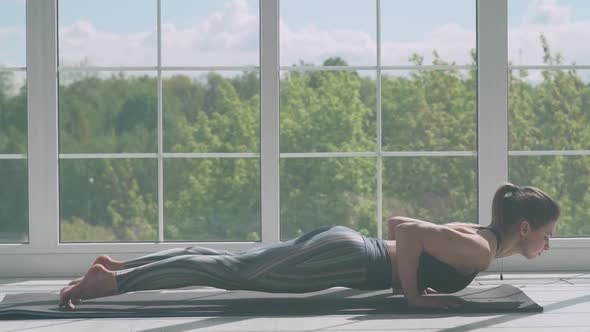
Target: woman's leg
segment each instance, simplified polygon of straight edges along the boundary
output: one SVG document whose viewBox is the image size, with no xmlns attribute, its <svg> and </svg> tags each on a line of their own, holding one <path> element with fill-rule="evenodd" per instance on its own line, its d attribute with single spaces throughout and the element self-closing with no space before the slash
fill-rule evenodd
<svg viewBox="0 0 590 332">
<path fill-rule="evenodd" d="M 189 255 L 235 255 L 235 253 L 230 251 L 224 250 L 220 250 L 203 247 L 195 246 L 183 248 L 174 248 L 157 252 L 143 256 L 127 261 L 122 262 L 122 269 L 126 269 L 135 267 L 178 256 Z"/>
<path fill-rule="evenodd" d="M 309 232 L 296 239 L 259 248 L 237 254 L 227 255 L 178 255 L 120 271 L 106 271 L 98 269 L 95 273 L 108 281 L 102 283 L 107 289 L 99 293 L 95 288 L 100 287 L 91 280 L 96 277 L 89 276 L 72 289 L 63 289 L 60 304 L 80 298 L 91 298 L 133 291 L 177 288 L 189 286 L 209 286 L 224 289 L 235 289 L 282 293 L 304 293 L 339 286 L 355 288 L 361 288 L 367 281 L 367 254 L 363 236 L 348 228 L 340 226 L 332 226 Z"/>
<path fill-rule="evenodd" d="M 136 267 L 115 272 L 119 293 L 142 290 L 176 288 L 201 285 L 225 289 L 239 289 L 272 292 L 303 293 L 338 286 L 352 287 L 363 284 L 366 280 L 366 250 L 364 241 L 361 235 L 347 227 L 336 226 L 319 229 L 308 233 L 296 239 L 236 254 L 226 255 L 179 255 Z"/>
<path fill-rule="evenodd" d="M 219 250 L 204 247 L 192 246 L 191 247 L 181 248 L 174 248 L 139 257 L 128 261 L 117 261 L 106 255 L 99 255 L 92 265 L 100 264 L 104 266 L 107 270 L 114 271 L 135 267 L 176 256 L 185 255 L 234 255 L 233 251 Z M 71 281 L 68 285 L 73 285 L 78 283 L 85 277 L 83 276 Z"/>
</svg>

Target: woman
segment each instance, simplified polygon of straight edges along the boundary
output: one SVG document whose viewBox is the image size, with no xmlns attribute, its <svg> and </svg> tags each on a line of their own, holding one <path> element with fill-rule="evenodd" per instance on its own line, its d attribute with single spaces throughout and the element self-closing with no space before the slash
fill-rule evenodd
<svg viewBox="0 0 590 332">
<path fill-rule="evenodd" d="M 520 254 L 531 260 L 549 248 L 549 237 L 553 234 L 559 215 L 559 207 L 551 197 L 535 187 L 517 187 L 507 182 L 498 188 L 492 201 L 492 222 L 490 227 L 461 223 L 439 225 L 411 218 L 395 217 L 389 220 L 395 225 L 395 239 L 383 240 L 366 237 L 349 228 L 341 226 L 329 226 L 309 232 L 295 239 L 237 253 L 200 247 L 178 248 L 155 253 L 125 262 L 116 261 L 106 256 L 99 256 L 85 276 L 72 282 L 60 292 L 59 308 L 71 309 L 82 300 L 142 290 L 176 288 L 199 285 L 232 290 L 250 290 L 283 293 L 305 293 L 338 286 L 359 289 L 388 289 L 401 290 L 410 306 L 428 308 L 451 308 L 460 304 L 445 297 L 424 296 L 433 292 L 453 293 L 465 287 L 496 258 Z"/>
</svg>

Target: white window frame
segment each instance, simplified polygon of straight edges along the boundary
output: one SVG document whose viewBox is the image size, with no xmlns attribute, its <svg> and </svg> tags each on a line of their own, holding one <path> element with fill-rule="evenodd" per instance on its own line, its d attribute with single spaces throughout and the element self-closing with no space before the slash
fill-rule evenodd
<svg viewBox="0 0 590 332">
<path fill-rule="evenodd" d="M 478 140 L 478 151 L 418 152 L 383 152 L 381 145 L 381 71 L 393 69 L 424 69 L 429 70 L 470 69 L 470 66 L 381 66 L 380 51 L 380 0 L 375 0 L 377 15 L 377 65 L 373 67 L 317 68 L 308 70 L 375 70 L 377 74 L 377 151 L 362 153 L 279 153 L 279 79 L 281 70 L 292 70 L 292 67 L 280 67 L 279 46 L 279 0 L 260 0 L 260 66 L 252 69 L 260 70 L 261 102 L 261 154 L 182 154 L 162 153 L 162 100 L 158 97 L 158 154 L 70 154 L 58 155 L 57 54 L 57 0 L 27 0 L 26 20 L 27 24 L 28 137 L 29 195 L 29 243 L 15 244 L 0 244 L 0 277 L 69 277 L 83 273 L 97 255 L 108 254 L 120 259 L 128 259 L 155 251 L 195 244 L 192 242 L 163 242 L 162 158 L 205 157 L 215 156 L 261 158 L 261 242 L 198 242 L 203 246 L 233 250 L 239 250 L 280 241 L 280 210 L 279 163 L 281 158 L 304 157 L 333 157 L 364 156 L 377 157 L 377 220 L 382 220 L 382 190 L 381 167 L 383 157 L 400 156 L 478 156 L 478 217 L 481 224 L 488 224 L 491 216 L 491 201 L 498 184 L 508 180 L 508 155 L 541 154 L 536 152 L 508 151 L 508 70 L 507 47 L 507 0 L 477 0 Z M 158 158 L 159 208 L 159 241 L 136 243 L 59 243 L 59 159 L 119 157 Z M 550 252 L 530 263 L 520 256 L 505 258 L 504 271 L 563 271 L 582 270 L 584 266 L 590 266 L 590 238 L 554 238 Z M 161 44 L 158 40 L 158 67 L 127 68 L 133 70 L 156 70 L 158 74 L 158 96 L 161 97 Z M 245 67 L 170 67 L 166 70 L 243 70 Z M 376 224 L 378 237 L 382 237 L 382 222 Z M 158 0 L 158 30 L 160 25 L 160 0 Z M 3 156 L 4 159 L 26 158 L 19 156 Z M 588 154 L 579 151 L 555 153 Z M 121 66 L 109 69 L 124 70 Z M 498 270 L 493 266 L 490 271 Z"/>
</svg>

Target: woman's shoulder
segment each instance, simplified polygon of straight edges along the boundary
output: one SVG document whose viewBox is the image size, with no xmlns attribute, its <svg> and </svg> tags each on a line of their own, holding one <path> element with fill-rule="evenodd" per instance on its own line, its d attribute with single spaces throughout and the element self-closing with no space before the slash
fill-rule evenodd
<svg viewBox="0 0 590 332">
<path fill-rule="evenodd" d="M 479 227 L 479 225 L 471 223 L 470 223 L 450 222 L 452 223 L 446 223 L 441 225 L 443 225 L 449 227 L 457 231 L 469 234 L 476 234 L 476 227 Z"/>
<path fill-rule="evenodd" d="M 493 260 L 493 253 L 490 245 L 487 240 L 480 235 L 478 235 L 478 229 L 482 225 L 471 223 L 458 223 L 460 222 L 454 223 L 455 222 L 451 223 L 443 224 L 454 230 L 465 234 L 474 235 L 478 243 L 481 243 L 485 249 L 486 254 L 489 255 L 489 259 L 488 266 Z"/>
</svg>

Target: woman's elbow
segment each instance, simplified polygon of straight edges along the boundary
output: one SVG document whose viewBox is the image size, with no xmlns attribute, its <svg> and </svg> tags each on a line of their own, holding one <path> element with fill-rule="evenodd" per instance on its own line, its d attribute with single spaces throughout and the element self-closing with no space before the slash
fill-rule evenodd
<svg viewBox="0 0 590 332">
<path fill-rule="evenodd" d="M 393 229 L 395 229 L 395 233 L 399 235 L 401 234 L 405 234 L 407 236 L 413 236 L 414 232 L 415 234 L 417 230 L 416 224 L 411 222 L 404 222 L 406 223 L 399 224 Z"/>
<path fill-rule="evenodd" d="M 393 217 L 392 217 L 387 221 L 392 222 L 406 222 L 408 218 L 403 216 L 395 216 Z"/>
</svg>

